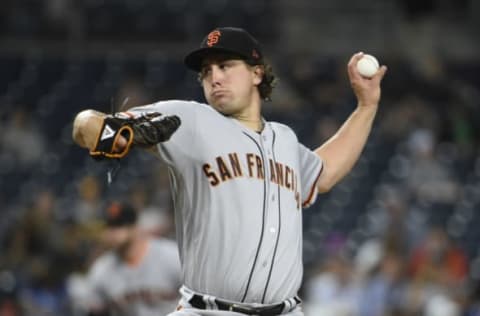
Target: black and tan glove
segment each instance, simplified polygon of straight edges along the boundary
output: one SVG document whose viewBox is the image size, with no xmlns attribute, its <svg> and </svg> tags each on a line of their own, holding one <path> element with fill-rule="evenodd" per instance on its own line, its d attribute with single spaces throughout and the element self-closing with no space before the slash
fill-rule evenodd
<svg viewBox="0 0 480 316">
<path fill-rule="evenodd" d="M 180 118 L 176 115 L 170 116 L 164 116 L 160 113 L 154 112 L 152 113 L 144 114 L 138 117 L 131 117 L 124 113 L 119 113 L 105 117 L 97 140 L 94 149 L 90 151 L 90 155 L 94 158 L 100 160 L 105 158 L 112 159 L 117 159 L 125 157 L 128 153 L 132 145 L 147 148 L 168 140 L 181 124 Z M 118 152 L 116 146 L 121 136 L 128 142 Z"/>
</svg>

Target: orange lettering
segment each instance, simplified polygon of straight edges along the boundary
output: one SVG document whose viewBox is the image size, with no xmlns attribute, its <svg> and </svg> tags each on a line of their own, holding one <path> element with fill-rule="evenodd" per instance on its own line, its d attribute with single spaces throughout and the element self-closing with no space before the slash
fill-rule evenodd
<svg viewBox="0 0 480 316">
<path fill-rule="evenodd" d="M 257 172 L 257 178 L 262 179 L 264 179 L 263 165 L 262 162 L 261 157 L 257 156 L 256 155 Z"/>
<path fill-rule="evenodd" d="M 243 175 L 242 172 L 241 167 L 239 162 L 238 157 L 236 153 L 230 153 L 229 156 L 230 161 L 233 171 L 235 177 L 239 177 Z"/>
<path fill-rule="evenodd" d="M 214 171 L 211 170 L 211 166 L 208 164 L 204 164 L 203 166 L 203 170 L 205 174 L 209 179 L 210 177 L 210 181 L 209 181 L 212 186 L 214 186 L 218 185 L 220 181 L 219 180 L 218 176 L 216 175 Z"/>
<path fill-rule="evenodd" d="M 293 183 L 292 187 L 292 191 L 296 191 L 297 187 L 297 180 L 295 172 L 293 169 L 291 169 L 292 173 L 292 183 Z"/>
<path fill-rule="evenodd" d="M 283 167 L 284 166 L 280 163 L 276 162 L 275 165 L 277 179 L 277 183 L 281 185 L 282 186 L 284 186 Z"/>
<path fill-rule="evenodd" d="M 286 165 L 285 176 L 285 184 L 286 188 L 290 189 L 292 188 L 291 184 L 292 185 L 290 181 L 291 169 L 287 166 Z"/>
<path fill-rule="evenodd" d="M 269 159 L 270 169 L 271 174 L 270 181 L 274 183 L 277 183 L 276 175 L 275 170 L 274 164 L 272 160 L 273 159 Z"/>
<path fill-rule="evenodd" d="M 232 179 L 232 176 L 227 166 L 221 157 L 220 156 L 216 158 L 216 160 L 222 181 L 226 181 L 228 179 Z"/>
<path fill-rule="evenodd" d="M 252 168 L 253 170 L 254 160 L 253 162 L 254 155 L 249 153 L 248 155 L 247 153 L 247 160 L 249 175 L 249 177 L 253 177 L 253 173 Z"/>
</svg>

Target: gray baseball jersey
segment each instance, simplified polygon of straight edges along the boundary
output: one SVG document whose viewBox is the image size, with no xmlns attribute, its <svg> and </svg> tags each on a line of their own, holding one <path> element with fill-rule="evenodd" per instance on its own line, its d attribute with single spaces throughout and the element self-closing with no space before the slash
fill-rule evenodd
<svg viewBox="0 0 480 316">
<path fill-rule="evenodd" d="M 207 105 L 191 101 L 170 100 L 130 109 L 130 115 L 152 112 L 159 112 L 165 115 L 178 115 L 183 123 L 170 140 L 157 146 L 159 157 L 169 165 L 176 217 L 176 231 L 185 286 L 194 291 L 237 302 L 273 304 L 295 296 L 300 286 L 303 272 L 302 259 L 302 208 L 310 205 L 316 198 L 316 182 L 322 170 L 322 162 L 317 155 L 298 142 L 295 133 L 287 126 L 272 122 L 265 122 L 263 131 L 259 133 L 250 130 L 234 119 L 223 115 Z"/>
<path fill-rule="evenodd" d="M 115 315 L 125 315 L 152 316 L 165 315 L 174 309 L 178 298 L 176 294 L 181 283 L 180 278 L 180 264 L 176 243 L 168 240 L 162 240 L 152 239 L 149 243 L 147 253 L 138 266 L 130 266 L 111 251 L 106 253 L 97 259 L 89 272 L 88 278 L 89 284 L 92 289 L 86 302 L 88 306 L 104 306 Z"/>
</svg>

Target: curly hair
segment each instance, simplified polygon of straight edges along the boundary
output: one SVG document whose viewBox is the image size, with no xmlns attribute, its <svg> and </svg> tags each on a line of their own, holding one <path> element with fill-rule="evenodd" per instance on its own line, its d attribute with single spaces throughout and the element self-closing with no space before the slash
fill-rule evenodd
<svg viewBox="0 0 480 316">
<path fill-rule="evenodd" d="M 265 101 L 271 101 L 271 95 L 273 91 L 273 89 L 278 81 L 278 80 L 273 71 L 272 67 L 269 63 L 265 62 L 264 61 L 263 68 L 264 72 L 261 83 L 260 83 L 258 87 L 261 99 Z"/>
</svg>

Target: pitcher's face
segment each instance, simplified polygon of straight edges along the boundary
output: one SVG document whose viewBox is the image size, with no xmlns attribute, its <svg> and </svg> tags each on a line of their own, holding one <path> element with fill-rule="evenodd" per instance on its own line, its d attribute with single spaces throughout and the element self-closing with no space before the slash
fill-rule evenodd
<svg viewBox="0 0 480 316">
<path fill-rule="evenodd" d="M 258 91 L 257 86 L 261 83 L 261 78 L 256 70 L 256 66 L 251 66 L 240 59 L 230 59 L 219 57 L 213 57 L 204 60 L 200 75 L 205 97 L 208 103 L 218 111 L 226 115 L 234 115 L 243 112 L 250 106 Z"/>
</svg>

